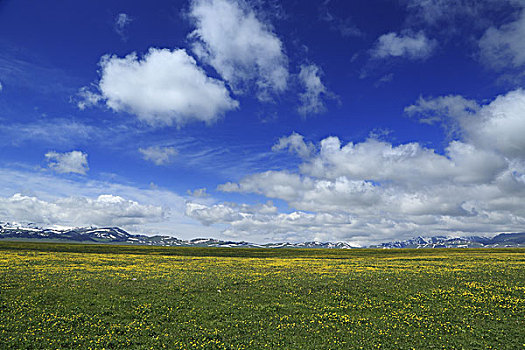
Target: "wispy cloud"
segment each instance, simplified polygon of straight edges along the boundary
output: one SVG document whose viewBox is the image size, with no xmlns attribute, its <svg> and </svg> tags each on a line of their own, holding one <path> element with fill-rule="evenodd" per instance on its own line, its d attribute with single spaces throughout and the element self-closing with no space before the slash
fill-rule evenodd
<svg viewBox="0 0 525 350">
<path fill-rule="evenodd" d="M 305 116 L 309 114 L 318 114 L 324 112 L 326 108 L 324 100 L 331 97 L 333 98 L 333 94 L 329 92 L 321 80 L 322 72 L 318 66 L 314 64 L 304 64 L 300 66 L 300 71 L 298 77 L 300 83 L 305 91 L 299 94 L 299 98 L 301 103 L 297 110 L 301 115 Z"/>
<path fill-rule="evenodd" d="M 375 46 L 371 51 L 372 58 L 381 59 L 392 57 L 405 57 L 412 60 L 425 59 L 430 56 L 437 45 L 437 41 L 427 38 L 424 32 L 400 34 L 393 32 L 382 35 L 378 38 Z"/>
<path fill-rule="evenodd" d="M 173 161 L 173 157 L 177 155 L 177 150 L 173 147 L 169 147 L 152 146 L 145 148 L 139 148 L 139 151 L 142 155 L 144 159 L 152 162 L 157 165 L 167 165 Z"/>
<path fill-rule="evenodd" d="M 364 32 L 356 26 L 350 18 L 341 18 L 337 16 L 332 12 L 328 10 L 325 3 L 320 7 L 321 14 L 320 19 L 325 22 L 329 24 L 331 29 L 338 32 L 341 36 L 346 38 L 351 37 L 364 37 Z"/>
<path fill-rule="evenodd" d="M 127 41 L 126 29 L 128 26 L 133 20 L 128 14 L 124 13 L 120 13 L 115 17 L 114 28 L 115 32 L 120 36 L 123 41 Z"/>
<path fill-rule="evenodd" d="M 525 9 L 522 9 L 518 18 L 514 21 L 505 24 L 498 28 L 493 26 L 487 29 L 479 42 L 480 54 L 482 62 L 491 67 L 499 70 L 511 67 L 514 68 L 522 68 L 525 64 L 525 42 L 523 39 L 525 35 Z"/>
<path fill-rule="evenodd" d="M 9 136 L 0 140 L 0 144 L 18 146 L 28 142 L 37 142 L 45 144 L 64 145 L 77 145 L 85 142 L 91 138 L 96 138 L 97 133 L 101 131 L 97 128 L 77 121 L 65 119 L 48 119 L 27 123 L 16 123 L 12 124 L 0 123 L 0 131 L 5 135 Z"/>
</svg>

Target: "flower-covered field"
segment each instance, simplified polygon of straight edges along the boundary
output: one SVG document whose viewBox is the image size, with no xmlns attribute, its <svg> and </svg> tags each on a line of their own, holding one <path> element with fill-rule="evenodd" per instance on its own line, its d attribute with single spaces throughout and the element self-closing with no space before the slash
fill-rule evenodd
<svg viewBox="0 0 525 350">
<path fill-rule="evenodd" d="M 305 250 L 134 247 L 126 246 L 0 242 L 0 347 L 7 349 L 163 349 L 372 349 L 525 349 L 525 249 L 404 250 Z"/>
</svg>

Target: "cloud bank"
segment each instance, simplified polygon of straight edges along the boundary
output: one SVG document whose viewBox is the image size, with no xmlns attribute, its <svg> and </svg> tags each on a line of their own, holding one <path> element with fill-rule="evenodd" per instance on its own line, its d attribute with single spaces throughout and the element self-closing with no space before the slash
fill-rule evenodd
<svg viewBox="0 0 525 350">
<path fill-rule="evenodd" d="M 188 203 L 185 209 L 188 215 L 208 225 L 219 223 L 227 225 L 225 235 L 252 237 L 256 240 L 346 240 L 359 245 L 426 234 L 492 234 L 502 231 L 519 231 L 525 223 L 525 210 L 522 204 L 525 199 L 525 143 L 520 135 L 525 135 L 525 123 L 522 116 L 525 109 L 525 91 L 515 90 L 482 105 L 459 96 L 420 99 L 406 111 L 424 122 L 431 115 L 444 123 L 455 123 L 460 137 L 450 141 L 443 154 L 414 142 L 396 145 L 371 138 L 359 143 L 345 143 L 335 136 L 325 138 L 316 145 L 306 142 L 302 136 L 295 133 L 282 139 L 273 147 L 274 151 L 288 149 L 301 157 L 302 162 L 296 170 L 273 170 L 249 175 L 236 182 L 230 182 L 219 186 L 218 190 L 231 193 L 251 193 L 282 201 L 293 211 L 288 213 L 276 211 L 261 213 L 238 204 L 218 203 L 209 205 Z"/>
<path fill-rule="evenodd" d="M 143 234 L 160 234 L 174 236 L 184 239 L 192 239 L 196 236 L 219 237 L 221 232 L 216 228 L 204 226 L 197 221 L 184 215 L 186 199 L 172 191 L 155 186 L 150 186 L 145 188 L 111 181 L 94 180 L 87 177 L 69 178 L 55 175 L 49 172 L 31 172 L 6 168 L 0 168 L 0 206 L 0 220 L 15 221 L 23 223 L 31 222 L 43 226 L 57 225 L 74 227 L 95 225 L 100 226 L 118 226 L 128 231 Z"/>
<path fill-rule="evenodd" d="M 126 226 L 142 224 L 152 221 L 159 221 L 163 219 L 165 214 L 161 207 L 149 205 L 142 205 L 134 201 L 127 200 L 119 196 L 109 195 L 101 195 L 95 198 L 81 197 L 71 197 L 61 198 L 54 201 L 45 201 L 33 196 L 27 196 L 17 193 L 10 197 L 0 197 L 0 216 L 16 221 L 32 222 L 51 225 L 57 224 L 67 226 Z"/>
</svg>

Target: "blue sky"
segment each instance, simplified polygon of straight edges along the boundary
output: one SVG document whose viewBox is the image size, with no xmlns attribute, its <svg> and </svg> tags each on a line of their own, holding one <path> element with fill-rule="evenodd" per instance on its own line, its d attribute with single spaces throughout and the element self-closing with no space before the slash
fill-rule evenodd
<svg viewBox="0 0 525 350">
<path fill-rule="evenodd" d="M 271 0 L 109 1 L 36 1 L 0 1 L 0 221 L 34 222 L 43 226 L 120 226 L 132 232 L 192 238 L 203 236 L 256 242 L 320 240 L 349 242 L 360 245 L 421 235 L 464 235 L 519 231 L 525 228 L 525 94 L 523 87 L 525 62 L 525 2 L 517 0 L 453 1 L 438 0 L 285 2 Z"/>
</svg>

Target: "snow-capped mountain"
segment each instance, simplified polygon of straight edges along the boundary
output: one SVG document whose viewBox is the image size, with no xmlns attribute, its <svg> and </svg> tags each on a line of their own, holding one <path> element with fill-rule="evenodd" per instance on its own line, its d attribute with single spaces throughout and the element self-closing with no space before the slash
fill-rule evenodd
<svg viewBox="0 0 525 350">
<path fill-rule="evenodd" d="M 419 237 L 402 241 L 395 241 L 372 246 L 370 247 L 381 248 L 467 248 L 500 247 L 525 247 L 525 232 L 520 233 L 503 233 L 491 238 L 479 236 L 457 237 L 452 238 L 443 236 L 425 237 Z"/>
<path fill-rule="evenodd" d="M 278 243 L 256 244 L 248 242 L 223 241 L 210 238 L 198 238 L 190 240 L 183 240 L 168 236 L 151 236 L 131 234 L 118 227 L 91 228 L 41 228 L 31 223 L 25 224 L 0 222 L 0 239 L 11 240 L 40 240 L 60 242 L 108 243 L 119 244 L 170 246 L 219 247 L 275 248 L 319 248 L 342 249 L 361 248 L 345 242 L 312 242 L 292 243 L 288 242 Z M 523 233 L 503 233 L 491 238 L 477 236 L 454 238 L 442 236 L 426 237 L 419 237 L 403 241 L 396 241 L 370 246 L 372 248 L 461 248 L 484 247 L 525 247 L 525 232 Z"/>
</svg>

